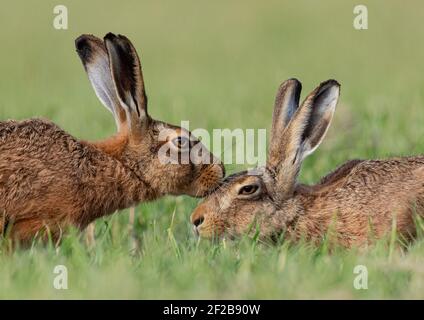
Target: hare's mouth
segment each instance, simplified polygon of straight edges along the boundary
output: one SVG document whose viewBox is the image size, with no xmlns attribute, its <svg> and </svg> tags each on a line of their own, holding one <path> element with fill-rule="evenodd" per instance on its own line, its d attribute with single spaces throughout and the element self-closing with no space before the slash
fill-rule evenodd
<svg viewBox="0 0 424 320">
<path fill-rule="evenodd" d="M 200 234 L 198 229 L 197 227 L 193 225 L 192 230 L 194 235 L 196 239 L 199 239 L 200 238 Z"/>
<path fill-rule="evenodd" d="M 236 236 L 231 235 L 224 232 L 215 232 L 217 231 L 210 232 L 206 232 L 201 228 L 193 226 L 193 231 L 194 235 L 197 240 L 202 239 L 218 243 L 221 241 L 226 240 L 232 241 L 236 239 Z"/>
</svg>

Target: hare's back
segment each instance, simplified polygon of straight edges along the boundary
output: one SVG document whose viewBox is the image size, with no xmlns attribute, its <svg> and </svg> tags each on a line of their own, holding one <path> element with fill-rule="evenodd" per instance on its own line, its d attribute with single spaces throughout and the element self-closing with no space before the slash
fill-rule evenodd
<svg viewBox="0 0 424 320">
<path fill-rule="evenodd" d="M 51 121 L 42 119 L 30 119 L 19 121 L 14 120 L 2 121 L 0 123 L 0 151 L 10 150 L 17 147 L 20 151 L 23 147 L 30 149 L 36 149 L 41 147 L 46 148 L 53 146 L 55 141 L 72 138 L 71 136 L 65 132 L 59 127 Z"/>
<path fill-rule="evenodd" d="M 412 206 L 424 209 L 424 156 L 405 157 L 382 160 L 358 160 L 349 162 L 322 179 L 320 183 L 307 190 L 309 196 L 305 198 L 310 202 L 306 206 L 310 206 L 312 196 L 314 205 L 312 211 L 316 210 L 316 206 L 330 213 L 339 212 L 345 213 L 348 219 L 359 219 L 365 217 L 373 217 L 377 216 L 390 218 L 394 212 L 409 213 Z"/>
<path fill-rule="evenodd" d="M 64 176 L 71 177 L 81 168 L 81 164 L 84 160 L 84 154 L 87 154 L 87 147 L 83 144 L 50 121 L 39 119 L 32 119 L 20 121 L 6 121 L 0 122 L 0 187 L 5 187 L 6 182 L 11 182 L 10 176 L 18 178 L 26 178 L 28 182 L 34 182 L 37 177 L 48 175 L 59 179 Z"/>
<path fill-rule="evenodd" d="M 391 185 L 398 186 L 398 188 L 402 188 L 404 183 L 409 183 L 413 184 L 418 183 L 422 185 L 423 180 L 420 180 L 420 174 L 416 174 L 424 169 L 424 156 L 416 156 L 412 157 L 402 157 L 383 160 L 373 160 L 361 161 L 355 166 L 353 168 L 346 177 L 345 184 L 346 187 L 357 187 L 376 190 L 376 188 Z"/>
<path fill-rule="evenodd" d="M 14 156 L 21 158 L 29 157 L 39 159 L 57 159 L 59 155 L 71 153 L 78 149 L 84 148 L 80 142 L 53 123 L 47 120 L 41 119 L 28 119 L 30 120 L 16 121 L 12 120 L 0 122 L 0 159 L 8 158 Z"/>
<path fill-rule="evenodd" d="M 414 157 L 407 157 L 395 158 L 384 160 L 373 160 L 363 161 L 357 164 L 344 179 L 343 183 L 339 184 L 328 196 L 329 203 L 336 207 L 342 212 L 346 213 L 346 220 L 356 220 L 354 224 L 362 221 L 364 226 L 372 219 L 375 224 L 376 231 L 381 230 L 387 230 L 391 223 L 394 214 L 398 216 L 398 228 L 407 230 L 412 224 L 412 212 L 424 215 L 424 156 L 416 156 Z"/>
<path fill-rule="evenodd" d="M 405 157 L 382 160 L 358 160 L 347 163 L 322 179 L 321 183 L 309 189 L 300 190 L 307 213 L 305 217 L 308 224 L 312 220 L 318 225 L 330 225 L 336 219 L 336 226 L 343 241 L 350 244 L 366 243 L 371 229 L 374 236 L 380 237 L 392 230 L 394 216 L 398 232 L 404 235 L 415 234 L 414 214 L 424 215 L 424 156 L 415 157 Z"/>
</svg>

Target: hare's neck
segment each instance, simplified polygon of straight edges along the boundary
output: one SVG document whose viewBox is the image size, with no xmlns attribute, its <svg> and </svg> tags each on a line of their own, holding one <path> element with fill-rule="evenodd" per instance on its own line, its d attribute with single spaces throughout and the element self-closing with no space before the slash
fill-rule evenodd
<svg viewBox="0 0 424 320">
<path fill-rule="evenodd" d="M 303 239 L 310 241 L 320 241 L 325 234 L 325 228 L 322 226 L 326 226 L 331 217 L 329 217 L 329 211 L 322 207 L 322 202 L 323 200 L 310 194 L 308 190 L 300 190 L 298 189 L 294 196 L 284 207 L 280 214 L 279 220 L 283 222 L 284 226 L 282 228 L 291 240 L 296 241 Z M 309 188 L 306 186 L 301 186 L 304 187 Z"/>
<path fill-rule="evenodd" d="M 91 145 L 102 151 L 104 153 L 116 159 L 120 158 L 126 147 L 128 143 L 128 135 L 124 133 L 117 133 L 117 134 L 113 136 L 106 139 L 94 142 L 89 142 L 87 143 Z"/>
<path fill-rule="evenodd" d="M 296 226 L 298 225 L 299 220 L 301 220 L 305 212 L 303 202 L 298 197 L 294 197 L 285 201 L 276 212 L 272 220 L 273 228 L 279 233 L 285 233 L 288 237 L 293 238 L 295 235 Z"/>
<path fill-rule="evenodd" d="M 153 200 L 156 196 L 146 181 L 135 173 L 131 168 L 121 161 L 119 157 L 125 147 L 125 140 L 120 135 L 109 138 L 108 140 L 92 143 L 85 143 L 91 147 L 93 154 L 93 160 L 92 169 L 96 173 L 91 175 L 92 179 L 90 183 L 93 189 L 90 195 L 91 199 L 86 199 L 88 205 L 92 203 L 94 207 L 89 209 L 90 215 L 86 220 L 93 220 L 106 215 L 111 214 L 116 211 L 130 207 L 142 201 Z M 91 222 L 86 221 L 83 224 Z"/>
</svg>

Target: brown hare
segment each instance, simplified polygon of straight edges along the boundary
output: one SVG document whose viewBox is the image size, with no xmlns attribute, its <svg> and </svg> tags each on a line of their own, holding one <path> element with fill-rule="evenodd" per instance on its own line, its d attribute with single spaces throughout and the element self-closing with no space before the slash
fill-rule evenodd
<svg viewBox="0 0 424 320">
<path fill-rule="evenodd" d="M 294 241 L 302 239 L 317 244 L 325 238 L 343 247 L 361 246 L 369 244 L 372 239 L 380 238 L 396 228 L 399 235 L 411 240 L 417 230 L 414 223 L 415 214 L 424 215 L 424 156 L 409 157 L 384 160 L 353 160 L 346 163 L 322 179 L 318 184 L 311 186 L 297 183 L 297 179 L 303 160 L 318 147 L 325 135 L 332 119 L 338 99 L 340 87 L 336 80 L 329 80 L 320 84 L 299 106 L 301 83 L 292 78 L 281 85 L 276 96 L 268 158 L 266 167 L 239 173 L 227 177 L 216 191 L 208 196 L 195 210 L 191 217 L 196 233 L 202 237 L 238 236 L 244 233 L 250 234 L 255 233 L 261 238 L 275 239 L 282 235 Z"/>
<path fill-rule="evenodd" d="M 134 205 L 139 202 L 153 200 L 167 194 L 180 195 L 202 196 L 217 186 L 224 175 L 223 164 L 205 149 L 196 162 L 166 163 L 159 159 L 158 150 L 165 146 L 179 155 L 187 154 L 193 146 L 201 143 L 186 130 L 151 118 L 147 111 L 147 100 L 139 58 L 132 44 L 125 36 L 108 33 L 103 41 L 91 35 L 82 35 L 75 41 L 77 51 L 98 97 L 114 116 L 118 129 L 117 134 L 103 141 L 91 142 L 78 140 L 50 121 L 38 119 L 19 121 L 12 120 L 0 122 L 0 234 L 7 231 L 12 238 L 25 242 L 30 241 L 37 234 L 50 235 L 57 240 L 68 225 L 83 229 L 97 218 Z M 158 139 L 163 130 L 168 132 L 165 139 Z"/>
</svg>

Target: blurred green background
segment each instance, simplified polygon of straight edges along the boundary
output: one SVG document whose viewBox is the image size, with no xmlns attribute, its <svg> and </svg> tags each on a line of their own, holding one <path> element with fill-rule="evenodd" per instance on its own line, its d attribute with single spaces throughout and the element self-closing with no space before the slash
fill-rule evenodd
<svg viewBox="0 0 424 320">
<path fill-rule="evenodd" d="M 381 158 L 393 155 L 420 154 L 424 149 L 424 131 L 423 20 L 424 4 L 419 0 L 402 1 L 306 1 L 95 1 L 2 1 L 0 39 L 0 119 L 20 119 L 38 116 L 49 118 L 78 138 L 99 139 L 115 133 L 115 125 L 110 113 L 98 102 L 74 49 L 74 39 L 84 32 L 101 36 L 110 31 L 127 35 L 135 45 L 141 57 L 149 102 L 149 112 L 155 118 L 176 124 L 189 119 L 191 128 L 270 128 L 275 90 L 284 79 L 295 77 L 302 81 L 305 95 L 323 80 L 335 77 L 342 85 L 341 97 L 333 124 L 325 140 L 317 152 L 305 162 L 301 179 L 310 184 L 346 160 L 353 158 Z M 364 252 L 341 252 L 330 254 L 321 248 L 315 249 L 305 245 L 271 247 L 244 239 L 239 242 L 213 244 L 192 239 L 188 217 L 198 201 L 185 197 L 168 197 L 155 203 L 143 204 L 137 208 L 136 230 L 139 247 L 135 253 L 130 251 L 126 212 L 97 221 L 97 246 L 90 251 L 79 234 L 70 234 L 59 249 L 37 245 L 30 250 L 9 251 L 6 246 L 0 247 L 0 298 L 336 298 L 424 298 L 424 245 L 422 240 L 415 243 L 406 253 L 381 246 Z M 56 264 L 65 264 L 69 270 L 69 289 L 61 291 L 53 289 L 53 269 Z M 365 264 L 369 270 L 369 290 L 353 289 L 353 269 L 356 264 Z M 353 7 L 362 3 L 368 7 L 369 30 L 353 29 Z M 59 4 L 68 7 L 68 30 L 53 29 L 53 7 Z M 230 173 L 242 166 L 229 166 Z"/>
</svg>

